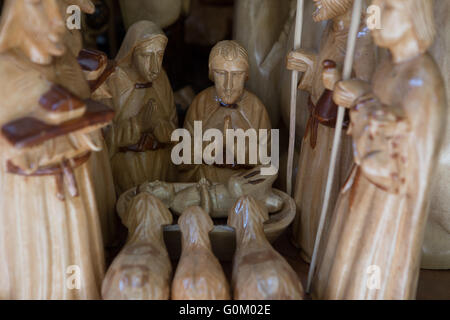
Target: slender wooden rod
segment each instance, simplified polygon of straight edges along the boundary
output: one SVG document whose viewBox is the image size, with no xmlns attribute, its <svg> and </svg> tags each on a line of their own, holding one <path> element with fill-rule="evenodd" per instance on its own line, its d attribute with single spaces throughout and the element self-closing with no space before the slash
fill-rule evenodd
<svg viewBox="0 0 450 320">
<path fill-rule="evenodd" d="M 287 175 L 286 179 L 287 183 L 287 193 L 292 196 L 292 184 L 293 168 L 294 156 L 295 142 L 296 120 L 296 113 L 298 82 L 298 71 L 292 71 L 291 86 L 290 113 L 290 124 L 289 145 L 288 154 Z M 301 48 L 302 35 L 304 10 L 304 0 L 297 0 L 297 5 L 296 18 L 294 40 L 294 51 Z"/>
<path fill-rule="evenodd" d="M 316 236 L 312 258 L 308 276 L 307 289 L 307 293 L 309 293 L 317 261 L 317 257 L 327 213 L 329 206 L 331 191 L 334 180 L 337 157 L 339 153 L 345 111 L 345 107 L 339 106 L 336 126 L 327 181 L 322 209 L 320 216 L 319 224 Z M 362 5 L 362 0 L 354 0 L 352 19 L 347 44 L 347 48 L 343 73 L 343 80 L 347 80 L 350 79 L 353 65 L 357 35 L 361 19 Z"/>
</svg>

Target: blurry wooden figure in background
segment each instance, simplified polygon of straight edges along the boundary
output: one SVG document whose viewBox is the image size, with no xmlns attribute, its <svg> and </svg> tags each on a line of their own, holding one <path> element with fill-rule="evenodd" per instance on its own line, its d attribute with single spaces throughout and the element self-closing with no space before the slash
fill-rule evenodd
<svg viewBox="0 0 450 320">
<path fill-rule="evenodd" d="M 172 274 L 172 268 L 163 237 L 163 226 L 172 224 L 172 215 L 161 201 L 148 193 L 141 193 L 133 199 L 125 213 L 121 216 L 122 222 L 128 229 L 128 238 L 124 247 L 115 259 L 108 270 L 102 286 L 102 298 L 109 300 L 167 300 L 170 296 L 170 281 Z"/>
<path fill-rule="evenodd" d="M 440 147 L 442 143 L 447 115 L 444 83 L 437 64 L 427 51 L 432 44 L 435 33 L 432 0 L 374 0 L 373 4 L 380 7 L 382 29 L 373 30 L 373 36 L 376 44 L 390 50 L 391 55 L 378 67 L 371 84 L 356 79 L 339 82 L 336 86 L 332 75 L 326 76 L 328 88 L 334 88 L 334 102 L 350 109 L 351 126 L 349 131 L 353 138 L 355 161 L 356 165 L 342 190 L 328 229 L 318 253 L 318 266 L 313 285 L 313 297 L 321 299 L 415 299 L 420 266 L 421 249 L 427 220 L 432 180 L 438 163 Z"/>
<path fill-rule="evenodd" d="M 232 280 L 233 296 L 235 300 L 299 300 L 303 299 L 304 294 L 302 286 L 295 271 L 291 268 L 287 261 L 275 250 L 267 240 L 264 234 L 263 225 L 269 218 L 267 210 L 256 200 L 250 196 L 240 197 L 234 208 L 230 210 L 228 221 L 228 225 L 234 228 L 236 233 L 236 241 L 237 247 L 233 262 L 233 271 Z"/>
<path fill-rule="evenodd" d="M 0 42 L 0 94 L 2 101 L 0 112 L 1 137 L 0 208 L 0 299 L 98 299 L 104 274 L 104 258 L 101 230 L 89 161 L 93 151 L 97 151 L 101 142 L 98 138 L 98 131 L 112 120 L 113 112 L 106 107 L 89 99 L 90 90 L 72 49 L 76 42 L 67 41 L 72 35 L 65 27 L 61 2 L 54 0 L 13 0 L 5 2 L 1 21 Z M 78 1 L 83 10 L 90 10 L 89 1 Z M 68 278 L 71 273 L 75 280 L 68 285 Z"/>
<path fill-rule="evenodd" d="M 182 254 L 172 284 L 172 300 L 230 300 L 230 288 L 221 266 L 218 260 L 212 251 L 211 243 L 209 237 L 209 232 L 215 227 L 211 218 L 201 207 L 191 207 L 184 211 L 178 221 L 182 234 Z"/>
<path fill-rule="evenodd" d="M 116 113 L 113 124 L 106 133 L 106 139 L 109 149 L 116 190 L 118 195 L 129 189 L 147 181 L 173 181 L 176 173 L 171 160 L 171 133 L 178 127 L 175 105 L 171 86 L 162 65 L 167 38 L 157 25 L 149 21 L 141 21 L 130 27 L 116 59 L 117 67 L 107 81 L 112 97 L 112 105 Z"/>
<path fill-rule="evenodd" d="M 296 1 L 262 0 L 263 1 L 241 0 L 235 0 L 234 17 L 233 39 L 243 45 L 248 51 L 250 64 L 249 77 L 247 88 L 256 94 L 266 106 L 272 125 L 277 127 L 280 117 L 280 90 L 281 84 L 279 80 L 281 70 L 284 66 L 285 49 L 288 42 L 288 38 L 289 28 L 295 14 L 295 9 L 291 10 L 290 3 Z"/>
<path fill-rule="evenodd" d="M 298 167 L 298 173 L 293 195 L 297 205 L 297 215 L 293 225 L 292 242 L 301 249 L 302 258 L 306 261 L 310 261 L 313 250 L 323 202 L 335 130 L 338 106 L 333 103 L 331 91 L 326 91 L 322 79 L 325 59 L 335 61 L 338 70 L 342 68 L 345 59 L 347 39 L 350 26 L 353 0 L 324 0 L 316 3 L 317 9 L 313 15 L 314 21 L 318 22 L 326 20 L 330 20 L 323 34 L 319 53 L 308 52 L 302 49 L 292 52 L 288 55 L 287 64 L 288 69 L 304 73 L 299 88 L 310 93 L 309 104 L 303 108 L 309 108 L 310 115 L 302 144 Z M 374 48 L 368 28 L 362 23 L 358 36 L 355 56 L 354 71 L 358 79 L 370 80 L 374 67 Z M 351 137 L 343 137 L 341 150 L 336 167 L 336 179 L 332 190 L 329 207 L 333 209 L 340 190 L 349 172 L 352 162 Z"/>
<path fill-rule="evenodd" d="M 189 9 L 191 0 L 131 0 L 133 1 L 125 0 L 119 0 L 121 10 L 126 29 L 130 27 L 135 23 L 142 20 L 151 20 L 161 28 L 164 29 L 168 27 L 177 21 L 181 14 L 189 12 Z"/>
<path fill-rule="evenodd" d="M 257 133 L 259 129 L 269 129 L 267 148 L 270 153 L 270 132 L 271 126 L 268 114 L 264 106 L 256 96 L 244 88 L 245 83 L 248 78 L 249 66 L 247 51 L 236 41 L 220 41 L 211 51 L 209 62 L 210 79 L 215 82 L 215 86 L 209 88 L 199 93 L 188 110 L 184 126 L 194 138 L 194 121 L 201 121 L 203 133 L 209 129 L 219 129 L 224 135 L 224 144 L 226 140 L 225 134 L 227 129 L 241 129 L 245 131 L 249 129 L 255 129 Z M 211 165 L 202 164 L 198 165 L 184 165 L 179 168 L 179 180 L 186 182 L 197 182 L 203 177 L 212 182 L 227 183 L 230 177 L 237 172 L 243 172 L 257 166 L 250 164 L 226 164 L 225 157 L 226 153 L 224 150 L 224 165 L 215 164 Z M 249 155 L 248 143 L 246 143 L 246 158 L 248 163 Z M 235 150 L 235 161 L 238 155 Z"/>
<path fill-rule="evenodd" d="M 447 113 L 447 126 L 444 143 L 442 150 L 436 175 L 438 177 L 433 188 L 431 199 L 430 213 L 425 234 L 425 239 L 422 251 L 422 268 L 431 269 L 450 269 L 450 112 Z M 447 99 L 450 99 L 450 1 L 434 1 L 436 24 L 439 28 L 437 30 L 437 35 L 434 46 L 430 50 L 440 68 L 446 84 Z"/>
<path fill-rule="evenodd" d="M 92 173 L 98 209 L 101 223 L 104 245 L 107 247 L 115 244 L 117 240 L 117 231 L 118 219 L 115 211 L 116 197 L 114 184 L 108 150 L 101 129 L 97 133 L 100 144 L 100 150 L 91 156 L 89 163 Z M 81 32 L 75 29 L 70 31 L 70 37 L 66 40 L 70 43 L 71 49 L 76 57 L 83 71 L 86 80 L 91 90 L 91 98 L 96 101 L 103 103 L 110 106 L 111 95 L 105 83 L 108 77 L 114 70 L 114 64 L 109 62 L 106 55 L 99 51 L 82 49 L 82 43 L 76 40 L 81 38 Z M 62 8 L 64 14 L 68 5 L 81 3 L 78 0 L 63 0 L 67 3 Z"/>
<path fill-rule="evenodd" d="M 95 197 L 101 225 L 104 246 L 108 247 L 114 244 L 117 239 L 117 232 L 118 219 L 115 211 L 116 199 L 111 167 L 107 147 L 102 134 L 102 128 L 93 133 L 91 133 L 96 135 L 97 146 L 89 159 L 88 164 L 90 168 L 95 191 Z M 110 106 L 109 100 L 111 97 L 104 83 L 107 77 L 113 69 L 111 65 L 107 65 L 108 60 L 105 54 L 97 51 L 84 50 L 83 45 L 82 32 L 77 29 L 66 29 L 64 40 L 65 44 L 68 49 L 67 55 L 72 54 L 72 60 L 76 57 L 84 75 L 84 80 L 79 73 L 75 73 L 69 69 L 65 69 L 65 73 L 69 74 L 66 86 L 70 87 L 89 86 L 91 93 L 91 99 Z M 61 14 L 67 21 L 68 17 L 67 8 L 72 5 L 78 5 L 85 14 L 93 14 L 95 7 L 91 0 L 59 0 Z M 71 76 L 71 74 L 76 74 L 76 76 Z"/>
</svg>

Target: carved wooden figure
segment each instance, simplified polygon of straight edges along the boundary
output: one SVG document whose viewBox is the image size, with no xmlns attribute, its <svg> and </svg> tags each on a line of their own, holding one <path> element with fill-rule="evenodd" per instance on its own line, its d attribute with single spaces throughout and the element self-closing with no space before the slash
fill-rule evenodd
<svg viewBox="0 0 450 320">
<path fill-rule="evenodd" d="M 113 114 L 107 107 L 91 100 L 89 87 L 67 40 L 70 35 L 67 31 L 61 11 L 61 2 L 53 0 L 13 0 L 5 2 L 0 27 L 0 95 L 2 99 L 0 110 L 1 137 L 0 174 L 0 299 L 98 299 L 104 274 L 104 258 L 100 224 L 93 185 L 93 179 L 88 163 L 92 153 L 98 150 L 99 143 L 97 131 L 112 120 Z M 70 283 L 67 276 L 76 272 L 81 276 L 76 283 Z"/>
<path fill-rule="evenodd" d="M 157 181 L 143 184 L 138 187 L 139 192 L 147 192 L 153 194 L 165 203 L 175 214 L 180 215 L 187 209 L 192 206 L 200 206 L 213 218 L 226 218 L 230 210 L 241 196 L 246 195 L 250 195 L 261 202 L 267 209 L 271 213 L 277 212 L 283 207 L 283 200 L 273 192 L 272 186 L 278 175 L 268 176 L 261 174 L 261 166 L 244 173 L 237 173 L 230 178 L 227 184 L 212 183 L 205 179 L 200 180 L 196 185 L 191 186 L 181 183 L 169 183 Z"/>
<path fill-rule="evenodd" d="M 98 134 L 98 138 L 101 142 L 100 146 L 101 150 L 93 155 L 90 160 L 90 164 L 93 176 L 95 177 L 94 181 L 94 185 L 98 208 L 102 229 L 103 238 L 105 247 L 114 245 L 117 240 L 117 229 L 118 219 L 115 211 L 116 199 L 114 184 L 108 150 L 102 133 L 99 129 Z M 108 88 L 105 82 L 110 74 L 114 71 L 114 63 L 108 61 L 106 54 L 93 50 L 80 49 L 76 51 L 77 59 L 89 84 L 92 99 L 110 105 L 111 96 Z M 72 3 L 73 0 L 66 0 Z"/>
<path fill-rule="evenodd" d="M 225 134 L 227 129 L 255 129 L 258 134 L 258 129 L 268 129 L 268 152 L 270 152 L 270 132 L 271 126 L 269 117 L 264 106 L 256 96 L 245 89 L 244 85 L 248 77 L 249 67 L 247 51 L 235 41 L 221 41 L 211 51 L 209 62 L 210 78 L 215 82 L 215 86 L 209 88 L 198 94 L 187 113 L 184 126 L 194 138 L 195 121 L 199 121 L 203 132 L 209 129 L 219 129 L 224 135 L 224 144 L 226 140 Z M 196 182 L 203 178 L 219 183 L 227 183 L 230 177 L 237 172 L 243 172 L 257 165 L 249 163 L 248 143 L 246 146 L 246 164 L 226 164 L 224 151 L 224 164 L 205 165 L 207 164 L 187 166 L 180 168 L 179 180 L 186 182 Z M 238 152 L 235 151 L 235 159 Z"/>
<path fill-rule="evenodd" d="M 271 245 L 267 240 L 264 234 L 263 227 L 264 222 L 269 218 L 267 210 L 261 206 L 259 202 L 250 196 L 240 197 L 235 206 L 230 212 L 228 219 L 228 225 L 234 228 L 236 232 L 236 239 L 237 247 L 233 262 L 233 273 L 232 278 L 233 296 L 235 300 L 298 300 L 303 299 L 303 289 L 297 275 L 287 262 Z"/>
<path fill-rule="evenodd" d="M 171 134 L 177 127 L 177 118 L 172 89 L 166 74 L 162 67 L 162 62 L 167 42 L 167 38 L 157 25 L 149 21 L 141 21 L 130 27 L 116 59 L 117 66 L 114 72 L 108 79 L 108 85 L 112 95 L 112 104 L 116 114 L 112 127 L 106 132 L 106 138 L 110 153 L 113 173 L 117 194 L 121 193 L 146 181 L 173 181 L 175 173 L 171 159 Z"/>
<path fill-rule="evenodd" d="M 102 298 L 110 300 L 167 300 L 170 296 L 170 281 L 172 273 L 172 268 L 163 237 L 163 226 L 172 224 L 172 215 L 161 201 L 148 193 L 141 193 L 133 199 L 128 208 L 121 217 L 123 223 L 128 229 L 128 236 L 127 243 L 109 268 L 102 286 Z"/>
<path fill-rule="evenodd" d="M 432 0 L 377 0 L 372 2 L 381 8 L 381 28 L 373 31 L 374 41 L 381 47 L 388 48 L 391 54 L 377 69 L 371 84 L 357 80 L 339 82 L 335 87 L 333 99 L 337 104 L 350 108 L 351 124 L 350 130 L 353 140 L 356 165 L 342 190 L 327 232 L 319 250 L 317 271 L 313 284 L 313 296 L 322 299 L 415 299 L 420 264 L 421 250 L 428 213 L 432 178 L 438 162 L 439 151 L 443 137 L 447 112 L 444 84 L 439 68 L 427 51 L 435 35 Z"/>
<path fill-rule="evenodd" d="M 422 268 L 431 269 L 450 269 L 450 163 L 450 113 L 447 114 L 447 126 L 444 143 L 439 161 L 439 165 L 437 169 L 435 185 L 433 189 L 430 208 L 430 213 L 425 234 L 425 239 L 422 251 Z M 441 69 L 446 84 L 447 100 L 450 96 L 450 1 L 434 1 L 436 22 L 438 27 L 435 43 L 430 52 L 432 53 Z"/>
<path fill-rule="evenodd" d="M 302 49 L 290 53 L 288 57 L 288 69 L 304 72 L 299 88 L 310 93 L 309 104 L 304 108 L 309 108 L 310 114 L 302 144 L 298 168 L 298 173 L 294 193 L 297 206 L 297 215 L 293 225 L 293 243 L 302 250 L 301 254 L 303 259 L 308 262 L 311 258 L 322 207 L 329 167 L 337 115 L 337 107 L 332 100 L 331 91 L 326 91 L 322 79 L 322 74 L 325 60 L 333 60 L 337 65 L 338 70 L 342 68 L 345 57 L 348 34 L 350 26 L 353 0 L 326 0 L 322 1 L 315 1 L 317 8 L 313 15 L 314 21 L 318 22 L 326 20 L 330 20 L 328 25 L 323 34 L 319 53 L 308 52 Z M 354 68 L 357 78 L 369 80 L 372 75 L 374 64 L 374 48 L 367 27 L 362 23 L 358 37 Z M 336 179 L 332 190 L 330 201 L 332 209 L 338 196 L 339 190 L 348 174 L 352 163 L 351 139 L 345 136 L 342 140 L 342 146 L 336 169 Z"/>
<path fill-rule="evenodd" d="M 100 129 L 95 133 L 96 137 L 97 145 L 88 162 L 93 178 L 95 193 L 95 197 L 99 214 L 104 245 L 109 246 L 113 244 L 116 240 L 117 219 L 115 211 L 116 198 L 111 168 L 106 145 L 102 134 L 102 130 Z M 73 57 L 77 57 L 78 62 L 84 74 L 84 80 L 79 74 L 71 79 L 71 86 L 80 86 L 80 82 L 84 88 L 88 84 L 91 89 L 91 99 L 109 105 L 105 99 L 110 97 L 104 85 L 100 84 L 105 81 L 105 76 L 112 69 L 105 66 L 107 61 L 105 54 L 88 50 L 82 50 L 83 43 L 81 31 L 76 29 L 71 30 L 67 29 L 65 33 L 64 40 L 66 46 Z M 67 8 L 72 5 L 76 5 L 80 7 L 84 13 L 94 13 L 95 7 L 90 0 L 60 0 L 59 3 L 62 16 L 68 18 Z"/>
<path fill-rule="evenodd" d="M 184 211 L 178 221 L 182 234 L 182 253 L 172 284 L 172 300 L 230 300 L 230 292 L 229 285 L 218 259 L 213 254 L 209 237 L 209 232 L 215 227 L 211 218 L 201 207 L 191 207 Z"/>
</svg>

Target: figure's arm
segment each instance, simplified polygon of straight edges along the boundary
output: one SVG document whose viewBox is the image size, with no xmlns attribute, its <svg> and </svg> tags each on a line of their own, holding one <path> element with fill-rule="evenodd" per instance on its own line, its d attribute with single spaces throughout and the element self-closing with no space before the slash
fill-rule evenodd
<svg viewBox="0 0 450 320">
<path fill-rule="evenodd" d="M 105 130 L 105 138 L 108 148 L 111 157 L 118 152 L 120 147 L 124 147 L 138 143 L 142 135 L 142 124 L 138 116 L 128 117 L 124 116 L 124 113 L 128 112 L 129 108 L 134 109 L 135 107 L 133 102 L 131 93 L 133 92 L 134 85 L 129 79 L 125 72 L 120 68 L 116 68 L 113 74 L 111 74 L 106 82 L 111 93 L 112 97 L 110 100 L 109 106 L 115 111 L 115 116 L 112 125 Z"/>
<path fill-rule="evenodd" d="M 324 74 L 324 83 L 327 89 L 334 91 L 333 96 L 334 102 L 338 105 L 349 109 L 355 106 L 359 99 L 364 96 L 371 92 L 371 87 L 370 83 L 360 80 L 355 79 L 336 82 L 336 79 L 332 78 L 336 75 L 333 75 L 334 71 L 325 69 Z"/>
<path fill-rule="evenodd" d="M 406 118 L 398 112 L 399 108 L 384 105 L 376 98 L 372 95 L 360 99 L 357 104 L 356 108 L 352 109 L 350 113 L 352 122 L 350 131 L 353 137 L 355 152 L 355 161 L 360 167 L 365 177 L 379 187 L 388 192 L 399 193 L 405 191 L 405 170 L 407 165 L 408 153 L 408 143 L 405 138 L 409 128 Z"/>
<path fill-rule="evenodd" d="M 162 105 L 156 105 L 149 113 L 144 119 L 143 124 L 146 125 L 148 124 L 150 130 L 158 142 L 163 143 L 171 143 L 171 135 L 174 130 L 178 127 L 178 121 L 172 88 L 165 72 L 163 70 L 160 76 L 164 82 L 164 86 L 162 95 L 163 103 Z"/>
<path fill-rule="evenodd" d="M 317 55 L 316 53 L 311 52 L 301 49 L 292 51 L 288 54 L 287 59 L 287 69 L 304 73 L 300 81 L 299 88 L 300 89 L 308 92 L 312 92 L 312 87 L 314 76 L 314 70 L 316 69 Z"/>
</svg>

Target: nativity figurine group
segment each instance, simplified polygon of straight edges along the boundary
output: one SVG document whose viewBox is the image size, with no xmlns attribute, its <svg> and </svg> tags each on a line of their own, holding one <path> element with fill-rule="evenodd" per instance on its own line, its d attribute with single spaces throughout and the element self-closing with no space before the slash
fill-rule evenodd
<svg viewBox="0 0 450 320">
<path fill-rule="evenodd" d="M 233 151 L 233 162 L 224 161 L 229 151 L 224 148 L 220 163 L 174 164 L 172 135 L 179 125 L 173 90 L 162 63 L 169 39 L 157 23 L 143 20 L 130 24 L 117 56 L 112 61 L 102 52 L 83 48 L 80 31 L 66 29 L 64 21 L 67 6 L 76 4 L 88 15 L 96 9 L 90 0 L 6 0 L 0 22 L 0 130 L 0 299 L 75 299 L 212 300 L 245 299 L 249 300 L 304 299 L 305 292 L 296 272 L 272 246 L 266 228 L 272 216 L 291 207 L 273 186 L 279 174 L 265 175 L 260 152 L 255 163 L 251 163 L 253 149 L 246 143 L 244 164 Z M 309 117 L 301 144 L 292 211 L 292 242 L 299 250 L 301 258 L 308 263 L 316 253 L 318 264 L 313 276 L 312 297 L 319 299 L 415 299 L 433 179 L 444 134 L 447 111 L 445 85 L 437 65 L 428 51 L 435 38 L 432 0 L 372 0 L 381 11 L 381 29 L 369 30 L 363 14 L 358 28 L 351 80 L 342 80 L 342 70 L 346 58 L 355 0 L 315 0 L 314 22 L 327 23 L 318 52 L 297 49 L 287 54 L 287 69 L 302 72 L 299 90 L 307 91 Z M 271 131 L 273 125 L 265 106 L 256 95 L 245 88 L 254 59 L 237 41 L 222 40 L 212 48 L 209 59 L 209 78 L 215 84 L 196 95 L 189 108 L 182 127 L 194 137 L 199 122 L 201 131 L 214 130 L 227 142 L 229 130 Z M 347 135 L 342 139 L 323 236 L 318 251 L 314 252 L 336 128 L 339 107 L 347 108 L 343 126 Z M 219 222 L 229 227 L 235 240 L 231 278 L 227 278 L 209 237 Z M 175 269 L 164 238 L 167 226 L 179 225 L 182 252 Z M 105 269 L 105 247 L 117 246 L 119 223 L 128 229 L 127 241 L 109 268 Z M 376 267 L 382 272 L 376 290 L 368 286 L 369 271 Z M 376 63 L 376 46 L 390 51 L 382 63 Z M 66 280 L 71 272 L 79 273 L 73 282 Z M 265 147 L 272 151 L 269 133 Z M 200 141 L 203 150 L 208 143 Z M 190 145 L 200 142 L 193 138 Z"/>
</svg>

